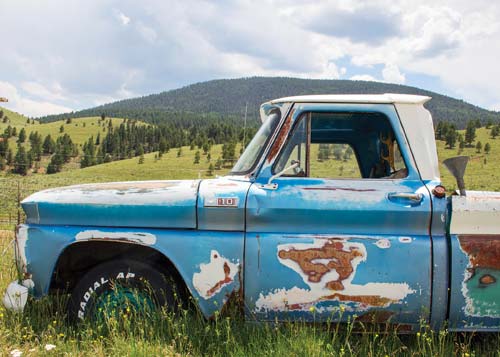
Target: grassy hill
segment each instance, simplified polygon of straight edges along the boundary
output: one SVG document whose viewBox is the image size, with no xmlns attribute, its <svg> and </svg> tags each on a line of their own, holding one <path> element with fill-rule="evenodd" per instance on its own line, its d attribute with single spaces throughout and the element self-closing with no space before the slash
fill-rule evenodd
<svg viewBox="0 0 500 357">
<path fill-rule="evenodd" d="M 246 105 L 248 102 L 248 117 L 253 120 L 257 120 L 259 105 L 263 102 L 280 97 L 305 94 L 350 94 L 383 93 L 403 93 L 424 95 L 434 97 L 426 106 L 432 113 L 435 121 L 447 120 L 456 124 L 458 128 L 464 128 L 467 121 L 471 119 L 479 119 L 484 123 L 490 120 L 495 122 L 500 120 L 500 113 L 488 111 L 460 100 L 436 93 L 409 86 L 376 82 L 341 80 L 318 80 L 291 78 L 262 77 L 216 80 L 194 84 L 178 89 L 142 97 L 124 100 L 68 114 L 49 116 L 39 119 L 43 121 L 52 121 L 67 117 L 75 117 L 96 116 L 104 113 L 109 116 L 124 117 L 144 120 L 150 122 L 158 122 L 175 120 L 186 113 L 206 114 L 213 113 L 227 117 L 236 117 L 241 120 Z"/>
<path fill-rule="evenodd" d="M 14 112 L 1 106 L 0 107 L 0 111 L 4 112 L 3 113 L 2 117 L 0 119 L 0 128 L 1 132 L 9 125 L 19 127 L 25 127 L 34 124 L 27 124 L 28 118 L 25 116 L 16 112 Z M 6 115 L 8 117 L 8 121 L 4 124 L 3 119 Z M 34 121 L 37 125 L 39 122 L 38 120 L 34 120 Z"/>
</svg>

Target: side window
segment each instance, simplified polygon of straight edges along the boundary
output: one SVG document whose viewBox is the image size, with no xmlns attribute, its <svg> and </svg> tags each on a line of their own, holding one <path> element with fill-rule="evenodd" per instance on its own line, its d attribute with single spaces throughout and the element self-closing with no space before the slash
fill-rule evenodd
<svg viewBox="0 0 500 357">
<path fill-rule="evenodd" d="M 378 113 L 307 113 L 300 118 L 292 132 L 274 168 L 275 173 L 280 171 L 298 161 L 300 165 L 292 171 L 286 172 L 284 176 L 303 176 L 319 178 L 372 178 L 395 179 L 407 177 L 408 172 L 389 121 L 385 115 Z"/>
<path fill-rule="evenodd" d="M 321 178 L 332 178 L 336 177 L 343 178 L 362 178 L 355 152 L 350 144 L 334 143 L 310 143 L 310 150 L 311 155 L 310 160 L 310 177 Z"/>
</svg>

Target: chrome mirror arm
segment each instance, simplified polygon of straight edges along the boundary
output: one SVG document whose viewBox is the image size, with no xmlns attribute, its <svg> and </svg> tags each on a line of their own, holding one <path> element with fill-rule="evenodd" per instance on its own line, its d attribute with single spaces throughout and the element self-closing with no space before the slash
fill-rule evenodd
<svg viewBox="0 0 500 357">
<path fill-rule="evenodd" d="M 264 189 L 275 190 L 278 188 L 278 184 L 274 183 L 273 185 L 272 181 L 282 176 L 286 172 L 296 168 L 299 167 L 300 163 L 299 161 L 295 161 L 293 164 L 272 176 L 268 180 L 267 184 L 261 185 L 260 188 Z"/>
</svg>

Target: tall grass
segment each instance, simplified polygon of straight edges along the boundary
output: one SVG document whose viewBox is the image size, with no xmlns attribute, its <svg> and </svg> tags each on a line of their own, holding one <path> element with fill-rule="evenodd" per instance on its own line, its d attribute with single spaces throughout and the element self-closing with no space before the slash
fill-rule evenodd
<svg viewBox="0 0 500 357">
<path fill-rule="evenodd" d="M 500 354 L 500 334 L 468 334 L 452 333 L 446 330 L 435 332 L 423 323 L 420 333 L 410 335 L 399 335 L 395 329 L 386 326 L 366 325 L 351 322 L 341 325 L 333 323 L 315 324 L 300 322 L 249 323 L 244 320 L 235 308 L 223 315 L 217 313 L 212 320 L 207 321 L 194 309 L 180 310 L 176 315 L 165 310 L 147 311 L 140 315 L 131 314 L 113 315 L 99 322 L 76 325 L 68 323 L 65 314 L 65 297 L 50 297 L 37 301 L 30 300 L 23 314 L 15 314 L 0 307 L 0 355 L 8 355 L 15 350 L 22 351 L 23 355 L 68 354 L 78 356 L 87 355 L 104 356 L 141 355 L 224 356 L 358 356 L 476 356 Z M 13 233 L 2 231 L 0 237 L 0 291 L 4 291 L 8 283 L 16 278 L 9 243 L 13 237 Z M 45 349 L 47 345 L 56 345 L 50 353 Z"/>
</svg>

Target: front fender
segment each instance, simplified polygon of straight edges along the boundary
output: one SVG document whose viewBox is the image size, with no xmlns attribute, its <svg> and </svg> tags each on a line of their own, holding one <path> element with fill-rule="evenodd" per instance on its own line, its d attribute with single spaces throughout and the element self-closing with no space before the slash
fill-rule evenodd
<svg viewBox="0 0 500 357">
<path fill-rule="evenodd" d="M 27 265 L 27 272 L 32 275 L 34 283 L 34 296 L 40 297 L 48 294 L 54 270 L 58 260 L 65 249 L 79 242 L 95 240 L 120 242 L 124 244 L 140 244 L 156 250 L 172 262 L 204 315 L 209 317 L 222 308 L 231 293 L 240 289 L 242 283 L 240 279 L 240 271 L 243 258 L 243 248 L 244 236 L 242 232 L 225 232 L 185 230 L 175 230 L 120 228 L 86 227 L 76 226 L 54 226 L 28 225 L 27 230 L 27 236 L 24 252 Z"/>
</svg>

